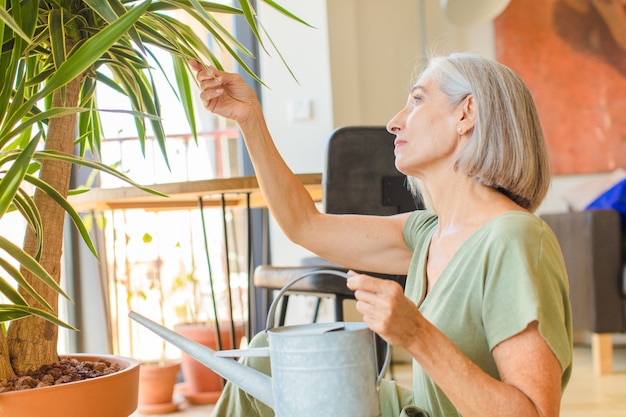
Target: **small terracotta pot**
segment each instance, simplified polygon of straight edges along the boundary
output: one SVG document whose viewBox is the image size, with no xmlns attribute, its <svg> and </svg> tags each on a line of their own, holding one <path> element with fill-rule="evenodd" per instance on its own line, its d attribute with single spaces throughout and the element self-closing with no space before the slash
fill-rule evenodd
<svg viewBox="0 0 626 417">
<path fill-rule="evenodd" d="M 128 417 L 135 411 L 137 407 L 139 372 L 139 362 L 133 359 L 110 355 L 78 354 L 74 354 L 67 356 L 78 360 L 93 361 L 104 359 L 119 364 L 123 369 L 115 373 L 91 379 L 40 388 L 0 393 L 0 416 L 5 417 L 82 417 L 86 416 L 95 417 Z"/>
<path fill-rule="evenodd" d="M 142 363 L 140 367 L 138 401 L 139 405 L 138 410 L 141 414 L 161 414 L 178 411 L 178 404 L 173 401 L 173 394 L 180 366 L 180 361 L 168 361 L 164 364 L 156 363 Z"/>
<path fill-rule="evenodd" d="M 221 394 L 223 387 L 223 381 L 221 377 L 215 373 L 209 368 L 197 361 L 185 353 L 182 353 L 182 367 L 184 383 L 180 390 L 187 402 L 193 404 L 211 404 L 215 403 Z M 214 325 L 201 323 L 186 323 L 176 325 L 173 330 L 186 337 L 212 349 L 217 349 L 216 329 Z M 230 325 L 223 322 L 220 326 L 222 349 L 233 349 L 231 341 L 230 330 Z M 244 324 L 240 322 L 235 324 L 235 337 L 237 348 L 244 333 Z"/>
</svg>

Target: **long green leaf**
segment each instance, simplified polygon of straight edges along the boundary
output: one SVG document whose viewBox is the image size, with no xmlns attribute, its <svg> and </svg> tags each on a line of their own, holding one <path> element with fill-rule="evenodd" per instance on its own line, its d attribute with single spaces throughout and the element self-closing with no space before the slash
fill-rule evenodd
<svg viewBox="0 0 626 417">
<path fill-rule="evenodd" d="M 219 33 L 223 44 L 227 39 L 228 44 L 233 46 L 244 54 L 251 57 L 254 56 L 235 36 L 220 23 L 220 21 L 209 15 L 209 19 L 204 19 L 198 15 L 195 9 L 187 9 L 186 12 L 196 19 L 200 23 L 210 32 Z M 187 25 L 177 22 L 173 19 L 169 19 L 168 23 L 174 24 L 178 23 L 176 27 L 178 31 L 186 35 L 180 40 L 190 42 L 193 40 L 194 45 L 197 38 L 194 34 L 193 30 Z"/>
<path fill-rule="evenodd" d="M 33 35 L 35 34 L 38 21 L 39 13 L 39 0 L 23 0 L 21 1 L 16 1 L 15 4 L 18 4 L 21 9 L 21 26 L 25 34 L 29 36 L 29 39 L 32 39 Z"/>
<path fill-rule="evenodd" d="M 6 26 L 4 21 L 0 16 L 0 46 L 4 45 L 5 37 L 5 29 Z M 5 15 L 10 17 L 6 11 L 6 0 L 0 0 L 0 14 L 4 13 Z M 2 71 L 3 67 L 0 63 L 0 71 L 1 69 Z M 6 32 L 6 35 L 10 37 L 10 34 Z M 0 72 L 1 75 L 3 73 L 1 72 Z M 9 41 L 11 38 L 9 37 Z"/>
<path fill-rule="evenodd" d="M 135 27 L 133 26 L 129 29 L 128 33 L 130 37 L 137 47 L 143 52 L 145 51 L 140 37 Z M 119 16 L 123 15 L 127 10 L 125 6 L 118 0 L 108 0 L 111 6 L 115 13 Z"/>
<path fill-rule="evenodd" d="M 4 278 L 0 277 L 0 293 L 4 296 L 9 300 L 15 304 L 28 305 L 26 301 L 12 285 L 7 282 Z M 0 258 L 0 267 L 4 269 L 10 276 L 14 277 L 14 275 L 21 275 L 18 269 L 16 268 L 4 259 Z"/>
<path fill-rule="evenodd" d="M 22 189 L 20 189 L 18 193 L 15 195 L 13 203 L 32 230 L 37 240 L 37 250 L 33 257 L 36 259 L 40 259 L 43 246 L 43 229 L 41 215 L 31 196 Z"/>
<path fill-rule="evenodd" d="M 261 37 L 259 33 L 258 28 L 256 22 L 256 15 L 249 0 L 240 0 L 240 5 L 242 9 L 245 18 L 247 22 L 249 27 L 252 31 L 255 37 L 258 41 L 260 46 L 265 50 L 266 50 Z"/>
<path fill-rule="evenodd" d="M 48 121 L 50 119 L 80 112 L 88 111 L 90 109 L 83 108 L 58 107 L 39 113 L 32 117 L 27 117 L 23 119 L 19 126 L 10 132 L 10 137 L 16 136 L 25 130 L 34 125 L 40 123 Z"/>
<path fill-rule="evenodd" d="M 178 98 L 178 93 L 176 89 L 169 78 L 167 73 L 158 58 L 149 48 L 146 52 L 151 57 L 154 64 L 164 76 L 166 82 L 172 91 L 174 95 Z M 156 90 L 156 85 L 152 81 L 153 89 Z M 158 105 L 158 98 L 156 101 Z"/>
<path fill-rule="evenodd" d="M 183 57 L 187 60 L 194 59 L 200 61 L 204 61 L 199 57 L 210 57 L 210 51 L 206 44 L 206 40 L 202 39 L 196 34 L 192 28 L 188 27 L 182 23 L 173 21 L 166 16 L 160 16 L 145 21 L 149 24 L 138 23 L 142 31 L 142 38 L 146 44 L 158 48 L 174 57 Z M 162 36 L 161 33 L 168 33 L 167 37 Z M 186 27 L 187 31 L 178 29 Z"/>
<path fill-rule="evenodd" d="M 155 16 L 149 21 L 157 31 L 162 33 L 169 32 L 174 36 L 175 48 L 180 49 L 172 51 L 172 56 L 184 56 L 182 57 L 194 56 L 198 53 L 207 58 L 210 54 L 210 50 L 205 39 L 199 37 L 194 29 L 180 21 L 170 16 Z M 152 38 L 153 45 L 160 46 Z M 190 14 L 195 17 L 192 10 Z"/>
<path fill-rule="evenodd" d="M 58 69 L 56 73 L 49 78 L 45 87 L 39 94 L 40 97 L 46 96 L 58 88 L 66 84 L 81 74 L 92 65 L 119 39 L 128 32 L 128 31 L 149 7 L 151 0 L 145 0 L 142 4 L 133 7 L 129 11 L 107 27 L 90 38 L 69 55 L 67 59 Z"/>
<path fill-rule="evenodd" d="M 2 236 L 0 236 L 0 248 L 4 250 L 12 257 L 19 262 L 22 266 L 30 271 L 47 285 L 49 286 L 64 297 L 70 299 L 68 295 L 63 290 L 41 265 L 33 258 L 20 248 Z"/>
<path fill-rule="evenodd" d="M 96 0 L 83 0 L 85 3 L 106 21 L 110 23 L 119 17 L 115 12 L 111 6 L 108 1 Z"/>
<path fill-rule="evenodd" d="M 77 154 L 84 156 L 89 148 L 95 152 L 99 154 L 101 149 L 100 144 L 100 139 L 101 127 L 99 123 L 94 124 L 92 119 L 96 111 L 97 106 L 95 101 L 96 83 L 95 77 L 89 76 L 84 80 L 81 87 L 79 107 L 83 107 L 89 109 L 88 111 L 79 113 L 77 122 L 78 126 L 77 131 L 80 135 L 76 140 L 78 147 Z"/>
<path fill-rule="evenodd" d="M 283 56 L 280 52 L 279 50 L 274 43 L 272 39 L 267 33 L 264 28 L 261 24 L 261 27 L 266 34 L 269 41 L 276 52 L 278 53 L 279 57 L 294 80 L 299 84 L 299 80 L 298 82 L 296 75 L 293 72 Z"/>
<path fill-rule="evenodd" d="M 307 26 L 311 28 L 316 28 L 300 18 L 279 5 L 275 2 L 271 0 L 260 0 L 262 1 L 289 18 Z"/>
<path fill-rule="evenodd" d="M 126 94 L 125 90 L 121 88 L 117 82 L 109 77 L 109 76 L 99 71 L 96 74 L 97 81 L 104 84 L 109 87 L 121 94 Z"/>
<path fill-rule="evenodd" d="M 14 136 L 8 133 L 15 123 L 16 119 L 12 121 L 8 120 L 12 114 L 20 109 L 26 99 L 25 91 L 26 77 L 26 67 L 25 62 L 19 60 L 14 51 L 11 55 L 12 65 L 17 62 L 16 67 L 12 70 L 11 75 L 16 81 L 16 86 L 14 90 L 12 85 L 6 85 L 7 90 L 3 96 L 7 101 L 0 104 L 1 107 L 4 112 L 1 117 L 2 119 L 2 123 L 0 123 L 0 149 L 3 149 L 5 144 Z"/>
<path fill-rule="evenodd" d="M 133 67 L 121 65 L 117 65 L 110 68 L 114 75 L 117 82 L 120 86 L 123 93 L 129 100 L 133 111 L 141 112 L 143 110 L 139 92 L 137 90 L 138 86 L 135 81 L 136 73 L 131 73 Z M 134 121 L 141 148 L 142 154 L 145 154 L 145 140 L 146 136 L 144 119 L 138 116 L 134 117 Z M 123 58 L 119 60 L 123 63 Z"/>
<path fill-rule="evenodd" d="M 2 20 L 6 26 L 10 28 L 19 36 L 24 40 L 30 44 L 30 38 L 15 21 L 7 12 L 4 8 L 0 8 L 0 20 Z"/>
<path fill-rule="evenodd" d="M 149 79 L 143 72 L 137 71 L 133 68 L 129 66 L 128 70 L 133 74 L 131 82 L 127 84 L 129 88 L 133 87 L 137 89 L 135 99 L 137 100 L 140 109 L 152 115 L 159 116 L 160 112 L 158 101 L 158 96 L 151 77 Z M 166 164 L 169 170 L 169 161 L 167 155 L 165 142 L 166 138 L 162 123 L 158 120 L 151 119 L 150 121 L 155 137 L 160 148 Z M 138 139 L 145 143 L 145 136 Z M 147 74 L 151 76 L 150 70 Z"/>
<path fill-rule="evenodd" d="M 198 141 L 193 96 L 190 80 L 190 74 L 188 71 L 187 62 L 182 59 L 177 57 L 173 57 L 173 63 L 176 81 L 180 95 L 180 101 L 184 108 L 188 123 L 191 128 L 194 139 L 197 144 Z"/>
<path fill-rule="evenodd" d="M 36 292 L 34 288 L 27 282 L 25 278 L 18 269 L 14 267 L 4 259 L 0 258 L 0 265 L 15 281 L 20 287 L 30 295 L 45 308 L 54 313 L 54 310 L 44 298 Z M 28 305 L 24 298 L 9 284 L 4 279 L 0 279 L 0 292 L 15 304 L 24 305 Z"/>
<path fill-rule="evenodd" d="M 8 209 L 23 180 L 27 173 L 32 158 L 36 150 L 41 134 L 37 134 L 31 141 L 27 147 L 19 155 L 7 172 L 0 181 L 0 218 L 2 218 Z"/>
<path fill-rule="evenodd" d="M 262 85 L 265 85 L 262 80 L 258 77 L 230 46 L 215 30 L 209 29 L 209 30 L 216 40 L 219 43 L 225 48 L 236 62 L 250 75 L 258 82 Z"/>
<path fill-rule="evenodd" d="M 138 68 L 148 68 L 148 66 L 143 55 L 139 53 L 130 45 L 118 43 L 109 49 L 106 55 L 107 59 L 99 60 L 104 64 L 110 64 L 114 65 L 120 62 L 119 57 L 123 57 L 125 62 Z M 142 23 L 138 22 L 138 26 L 142 25 Z"/>
<path fill-rule="evenodd" d="M 66 59 L 66 49 L 65 26 L 63 20 L 63 8 L 58 9 L 53 9 L 50 11 L 48 23 L 49 23 L 49 31 L 51 40 L 52 54 L 55 68 L 59 68 Z"/>
<path fill-rule="evenodd" d="M 85 243 L 95 257 L 98 258 L 97 252 L 93 244 L 90 236 L 84 225 L 80 216 L 64 197 L 55 189 L 53 187 L 36 177 L 26 175 L 25 180 L 34 185 L 43 191 L 54 200 L 58 204 L 63 208 L 73 221 Z"/>
<path fill-rule="evenodd" d="M 154 1 L 149 10 L 152 12 L 159 11 L 172 11 L 182 9 L 191 6 L 191 0 L 168 0 L 166 1 Z M 241 9 L 227 5 L 219 3 L 204 1 L 200 1 L 198 2 L 205 11 L 227 14 L 241 15 L 242 13 Z"/>
<path fill-rule="evenodd" d="M 43 310 L 37 308 L 25 306 L 4 304 L 0 304 L 0 321 L 11 321 L 31 316 L 37 316 L 47 320 L 59 326 L 76 331 L 76 328 L 64 322 L 53 315 Z"/>
<path fill-rule="evenodd" d="M 42 98 L 48 96 L 57 89 L 65 85 L 83 72 L 92 65 L 118 40 L 125 34 L 149 7 L 151 0 L 145 0 L 142 4 L 133 7 L 130 11 L 74 49 L 60 67 L 47 80 L 45 86 L 17 111 L 14 113 L 12 118 L 8 120 L 9 125 L 15 123 L 27 114 L 30 109 Z"/>
<path fill-rule="evenodd" d="M 160 116 L 161 113 L 157 90 L 151 72 L 149 72 L 150 76 L 150 88 L 142 89 L 141 92 L 144 103 L 148 112 Z M 150 119 L 149 121 L 152 127 L 153 133 L 161 151 L 162 156 L 166 165 L 169 170 L 171 169 L 167 152 L 165 131 L 161 120 Z"/>
<path fill-rule="evenodd" d="M 115 177 L 133 186 L 151 194 L 163 197 L 168 197 L 168 196 L 150 188 L 134 182 L 131 178 L 109 166 L 99 162 L 86 159 L 81 157 L 68 155 L 61 152 L 47 150 L 43 151 L 40 151 L 35 154 L 34 158 L 38 160 L 50 159 L 68 162 L 90 168 L 99 170 Z"/>
<path fill-rule="evenodd" d="M 30 42 L 29 38 L 25 40 L 21 37 L 14 37 L 10 30 L 5 30 L 4 20 L 0 20 L 2 22 L 0 36 L 7 35 L 7 46 L 3 36 L 1 44 L 3 48 L 12 44 L 10 53 L 2 53 L 0 56 L 0 78 L 3 82 L 0 85 L 0 125 L 6 116 L 6 108 L 8 107 L 11 97 L 19 103 L 23 102 L 23 97 L 17 92 L 13 92 L 14 85 L 20 84 L 20 76 L 23 72 L 23 67 L 20 62 L 20 57 L 25 46 Z M 11 23 L 19 28 L 20 24 L 24 24 L 21 17 L 21 7 L 16 16 L 18 20 L 17 22 L 9 16 Z M 3 0 L 1 9 L 5 14 L 6 0 Z M 23 31 L 20 35 L 29 37 L 28 33 Z M 29 2 L 23 6 L 29 7 Z M 27 12 L 32 12 L 28 8 Z M 22 67 L 22 71 L 18 70 Z"/>
</svg>

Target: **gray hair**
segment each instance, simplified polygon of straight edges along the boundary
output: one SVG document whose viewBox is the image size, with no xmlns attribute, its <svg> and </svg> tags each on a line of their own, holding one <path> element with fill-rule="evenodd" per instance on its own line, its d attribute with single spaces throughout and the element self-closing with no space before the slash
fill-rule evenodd
<svg viewBox="0 0 626 417">
<path fill-rule="evenodd" d="M 543 132 L 533 97 L 520 77 L 507 67 L 492 60 L 470 53 L 458 53 L 447 56 L 432 57 L 422 74 L 428 73 L 447 96 L 452 104 L 460 104 L 468 95 L 473 95 L 477 108 L 477 117 L 467 146 L 462 151 L 454 166 L 476 180 L 505 194 L 523 208 L 534 212 L 546 195 L 550 182 L 550 170 L 548 156 Z M 425 192 L 418 179 L 410 177 L 409 182 L 413 191 Z M 427 201 L 429 196 L 422 195 Z"/>
</svg>

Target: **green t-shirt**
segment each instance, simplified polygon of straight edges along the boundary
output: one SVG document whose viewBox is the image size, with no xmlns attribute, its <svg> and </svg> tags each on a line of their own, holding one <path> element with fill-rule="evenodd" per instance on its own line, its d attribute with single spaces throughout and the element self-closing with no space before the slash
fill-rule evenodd
<svg viewBox="0 0 626 417">
<path fill-rule="evenodd" d="M 437 227 L 438 219 L 431 211 L 417 211 L 408 219 L 404 232 L 406 242 L 413 252 L 405 293 L 419 308 L 424 317 L 441 331 L 471 360 L 492 377 L 499 379 L 499 375 L 491 350 L 499 343 L 521 332 L 533 321 L 538 321 L 540 332 L 558 359 L 563 370 L 562 383 L 564 389 L 571 375 L 572 359 L 572 328 L 566 271 L 558 242 L 546 223 L 533 214 L 514 211 L 504 213 L 486 223 L 470 236 L 457 251 L 426 297 L 426 261 L 431 238 Z M 422 369 L 417 361 L 413 361 L 413 403 L 424 409 L 432 417 L 459 415 L 450 401 Z"/>
</svg>

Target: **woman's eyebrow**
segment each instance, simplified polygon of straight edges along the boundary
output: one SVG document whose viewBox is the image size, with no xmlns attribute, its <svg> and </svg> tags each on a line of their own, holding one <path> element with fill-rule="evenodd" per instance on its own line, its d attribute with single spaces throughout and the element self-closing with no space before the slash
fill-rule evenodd
<svg viewBox="0 0 626 417">
<path fill-rule="evenodd" d="M 410 91 L 410 94 L 413 94 L 417 92 L 418 90 L 422 92 L 425 92 L 425 88 L 422 86 L 420 85 L 416 85 L 412 87 Z"/>
</svg>

